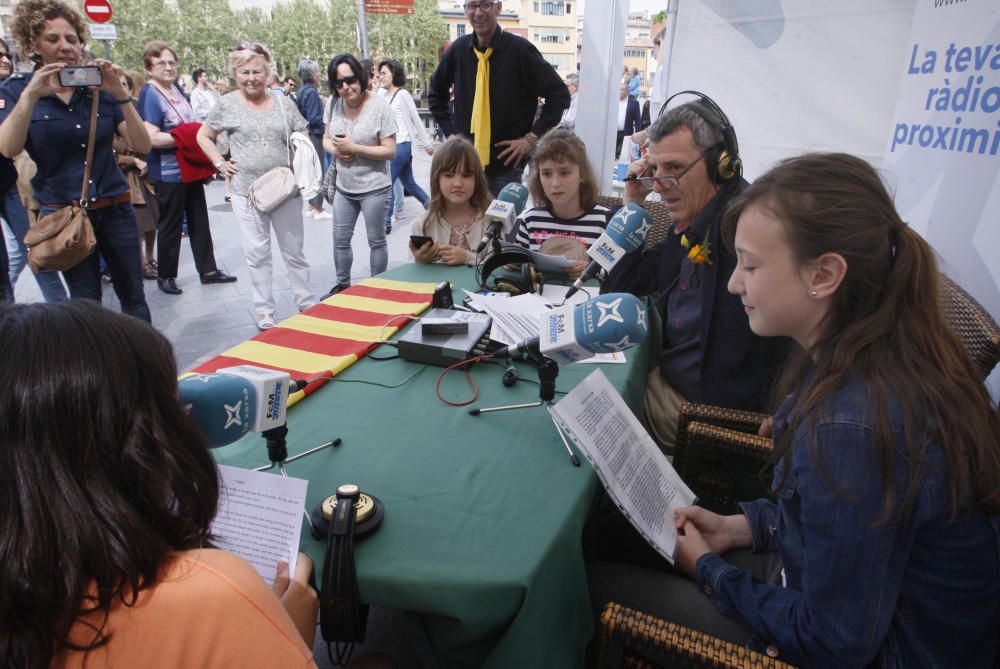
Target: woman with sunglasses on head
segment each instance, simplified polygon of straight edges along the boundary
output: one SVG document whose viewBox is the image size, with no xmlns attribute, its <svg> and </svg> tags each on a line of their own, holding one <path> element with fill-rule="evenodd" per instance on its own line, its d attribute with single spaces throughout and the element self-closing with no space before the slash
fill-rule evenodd
<svg viewBox="0 0 1000 669">
<path fill-rule="evenodd" d="M 61 0 L 24 0 L 15 7 L 11 28 L 22 52 L 30 55 L 38 65 L 31 75 L 12 75 L 0 87 L 0 153 L 11 159 L 26 149 L 39 170 L 31 182 L 43 217 L 81 198 L 93 96 L 98 95 L 98 113 L 87 206 L 88 217 L 94 229 L 98 253 L 104 258 L 123 312 L 150 321 L 150 312 L 144 296 L 136 223 L 126 180 L 117 165 L 111 143 L 116 133 L 124 138 L 131 150 L 143 153 L 150 149 L 149 137 L 118 74 L 118 69 L 109 60 L 95 60 L 102 82 L 99 87 L 62 87 L 58 74 L 65 68 L 82 65 L 87 26 L 76 9 Z M 101 299 L 99 257 L 97 251 L 63 273 L 73 298 Z"/>
<path fill-rule="evenodd" d="M 312 306 L 317 302 L 308 284 L 309 266 L 304 253 L 303 202 L 298 192 L 267 213 L 258 209 L 250 198 L 250 189 L 256 180 L 275 167 L 291 167 L 291 133 L 307 130 L 308 125 L 290 98 L 271 94 L 267 86 L 271 65 L 271 54 L 260 44 L 241 42 L 229 56 L 229 65 L 238 89 L 223 96 L 211 111 L 198 132 L 198 143 L 221 174 L 232 179 L 232 203 L 244 235 L 244 251 L 252 282 L 254 307 L 257 313 L 257 328 L 265 330 L 275 327 L 275 300 L 272 284 L 271 233 L 272 227 L 284 260 L 296 303 L 300 311 Z M 224 159 L 214 141 L 224 130 L 228 134 L 231 159 Z"/>
<path fill-rule="evenodd" d="M 931 247 L 901 220 L 878 173 L 866 161 L 844 154 L 812 154 L 782 161 L 733 200 L 724 217 L 723 233 L 739 259 L 727 288 L 742 300 L 753 332 L 763 337 L 790 336 L 801 349 L 783 370 L 771 432 L 774 448 L 773 498 L 740 503 L 741 514 L 722 516 L 697 506 L 677 510 L 677 566 L 695 581 L 639 567 L 618 574 L 625 596 L 599 589 L 591 601 L 619 601 L 758 650 L 801 667 L 993 667 L 998 647 L 1000 602 L 1000 418 L 973 360 L 942 316 L 936 262 Z M 607 566 L 591 568 L 592 584 L 607 583 Z"/>
<path fill-rule="evenodd" d="M 177 83 L 179 65 L 177 55 L 167 42 L 154 41 L 145 45 L 143 60 L 149 81 L 139 96 L 139 107 L 153 146 L 147 159 L 149 178 L 154 183 L 159 208 L 157 258 L 157 285 L 162 292 L 176 296 L 183 292 L 176 282 L 181 244 L 182 223 L 186 220 L 196 269 L 202 284 L 231 283 L 238 279 L 217 269 L 203 181 L 184 183 L 177 155 L 177 144 L 171 130 L 195 120 L 195 113 Z"/>
<path fill-rule="evenodd" d="M 331 114 L 323 144 L 337 163 L 336 192 L 333 204 L 333 241 L 337 283 L 324 298 L 337 293 L 350 286 L 353 257 L 351 242 L 359 214 L 363 213 L 370 252 L 370 276 L 386 271 L 388 256 L 384 222 L 387 202 L 391 186 L 389 164 L 396 154 L 396 123 L 389 102 L 369 90 L 369 72 L 351 54 L 340 54 L 329 63 L 328 76 L 333 97 Z"/>
</svg>

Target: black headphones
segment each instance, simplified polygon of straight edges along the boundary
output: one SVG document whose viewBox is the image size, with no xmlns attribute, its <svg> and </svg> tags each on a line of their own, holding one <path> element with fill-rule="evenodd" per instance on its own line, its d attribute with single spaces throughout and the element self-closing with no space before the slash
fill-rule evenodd
<svg viewBox="0 0 1000 669">
<path fill-rule="evenodd" d="M 544 276 L 535 268 L 534 260 L 530 253 L 522 247 L 506 242 L 502 244 L 499 252 L 492 252 L 477 265 L 477 279 L 480 289 L 493 292 L 507 292 L 513 295 L 540 292 L 544 284 Z M 492 285 L 489 283 L 492 275 L 495 271 L 509 264 L 520 264 L 520 270 L 516 273 L 508 270 L 499 272 L 493 279 Z"/>
<path fill-rule="evenodd" d="M 710 179 L 716 184 L 724 184 L 742 176 L 742 163 L 735 131 L 729 119 L 714 100 L 700 92 L 692 90 L 685 90 L 671 95 L 661 107 L 658 116 L 662 116 L 671 100 L 681 95 L 689 95 L 698 96 L 698 100 L 682 105 L 695 113 L 722 133 L 722 142 L 707 151 L 705 159 Z"/>
</svg>

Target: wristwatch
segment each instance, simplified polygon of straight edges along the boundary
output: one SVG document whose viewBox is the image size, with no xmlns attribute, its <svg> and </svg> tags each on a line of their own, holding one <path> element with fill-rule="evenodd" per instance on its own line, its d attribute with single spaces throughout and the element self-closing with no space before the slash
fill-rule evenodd
<svg viewBox="0 0 1000 669">
<path fill-rule="evenodd" d="M 530 146 L 533 147 L 538 143 L 539 137 L 533 132 L 529 132 L 524 136 L 528 141 Z"/>
</svg>

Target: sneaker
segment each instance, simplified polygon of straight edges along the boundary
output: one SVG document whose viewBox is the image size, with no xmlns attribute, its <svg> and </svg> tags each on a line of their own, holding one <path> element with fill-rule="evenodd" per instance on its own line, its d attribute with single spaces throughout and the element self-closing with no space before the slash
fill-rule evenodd
<svg viewBox="0 0 1000 669">
<path fill-rule="evenodd" d="M 309 214 L 313 219 L 318 220 L 332 220 L 332 213 L 324 210 L 318 211 L 310 211 Z"/>
<path fill-rule="evenodd" d="M 392 229 L 392 224 L 388 222 L 385 226 L 385 234 L 388 235 L 391 233 Z"/>
<path fill-rule="evenodd" d="M 337 294 L 350 287 L 349 285 L 336 284 L 332 287 L 330 291 L 324 295 L 320 300 L 323 301 Z"/>
<path fill-rule="evenodd" d="M 275 323 L 272 316 L 268 315 L 264 315 L 257 321 L 256 325 L 259 330 L 264 331 L 271 329 L 275 327 Z"/>
</svg>

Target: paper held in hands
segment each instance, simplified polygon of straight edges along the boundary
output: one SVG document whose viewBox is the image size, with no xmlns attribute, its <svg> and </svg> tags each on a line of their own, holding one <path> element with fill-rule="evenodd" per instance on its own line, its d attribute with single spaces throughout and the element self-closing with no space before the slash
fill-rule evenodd
<svg viewBox="0 0 1000 669">
<path fill-rule="evenodd" d="M 676 531 L 673 518 L 674 510 L 694 503 L 695 495 L 685 484 L 600 369 L 597 369 L 548 410 L 551 415 L 587 458 L 611 498 L 629 521 L 652 546 L 673 565 L 676 552 Z"/>
<path fill-rule="evenodd" d="M 288 562 L 290 575 L 295 573 L 308 481 L 301 479 L 223 465 L 218 465 L 220 476 L 220 493 L 218 510 L 211 527 L 217 546 L 241 557 L 251 564 L 270 586 L 276 577 L 276 564 L 279 559 Z"/>
</svg>

